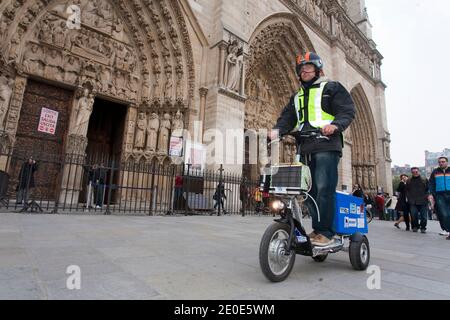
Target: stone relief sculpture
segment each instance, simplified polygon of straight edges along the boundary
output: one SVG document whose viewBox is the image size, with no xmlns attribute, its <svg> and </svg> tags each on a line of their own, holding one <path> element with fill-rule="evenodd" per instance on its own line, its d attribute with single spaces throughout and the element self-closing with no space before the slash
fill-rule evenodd
<svg viewBox="0 0 450 320">
<path fill-rule="evenodd" d="M 93 110 L 94 99 L 94 95 L 86 88 L 84 88 L 82 97 L 79 100 L 76 107 L 76 111 L 75 124 L 73 128 L 71 133 L 75 135 L 82 136 L 86 136 L 88 129 L 89 122 L 91 114 Z"/>
<path fill-rule="evenodd" d="M 75 83 L 78 77 L 80 70 L 81 67 L 79 59 L 72 56 L 69 56 L 67 60 L 64 64 L 63 68 L 65 71 L 64 77 L 64 81 L 70 83 Z"/>
<path fill-rule="evenodd" d="M 156 150 L 158 136 L 158 132 L 160 125 L 159 117 L 156 113 L 152 113 L 150 119 L 148 123 L 147 132 L 147 141 L 146 150 L 151 152 L 155 152 Z"/>
<path fill-rule="evenodd" d="M 44 71 L 44 76 L 48 78 L 55 79 L 59 81 L 62 81 L 62 74 L 61 70 L 62 64 L 62 59 L 61 55 L 58 51 L 54 50 L 49 50 L 49 51 L 45 57 L 45 63 L 46 65 Z"/>
<path fill-rule="evenodd" d="M 135 148 L 141 149 L 144 148 L 145 144 L 145 135 L 147 128 L 147 117 L 145 113 L 141 112 L 138 117 L 136 133 L 135 142 Z"/>
<path fill-rule="evenodd" d="M 42 72 L 43 64 L 43 56 L 42 51 L 38 45 L 34 43 L 32 43 L 28 50 L 25 50 L 24 57 L 23 68 L 24 66 L 24 71 L 30 73 L 40 73 Z"/>
<path fill-rule="evenodd" d="M 170 138 L 169 133 L 171 126 L 170 118 L 171 118 L 169 114 L 164 114 L 164 115 L 160 125 L 160 129 L 158 143 L 158 152 L 166 154 L 168 150 L 169 136 Z"/>
<path fill-rule="evenodd" d="M 7 76 L 0 76 L 0 131 L 4 131 L 5 127 L 4 122 L 5 124 L 5 120 L 12 94 L 14 81 Z"/>
<path fill-rule="evenodd" d="M 173 120 L 172 127 L 172 136 L 178 137 L 182 137 L 183 135 L 184 124 L 183 121 L 183 114 L 178 110 Z"/>
</svg>

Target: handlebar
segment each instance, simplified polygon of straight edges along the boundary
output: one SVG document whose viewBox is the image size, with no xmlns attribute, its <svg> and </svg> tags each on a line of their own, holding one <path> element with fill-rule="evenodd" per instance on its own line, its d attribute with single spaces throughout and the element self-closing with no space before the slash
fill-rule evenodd
<svg viewBox="0 0 450 320">
<path fill-rule="evenodd" d="M 291 135 L 293 135 L 298 138 L 303 139 L 309 139 L 313 138 L 320 139 L 328 140 L 329 142 L 330 138 L 328 137 L 323 135 L 320 129 L 315 129 L 317 130 L 311 130 L 300 132 L 293 132 L 282 135 L 280 138 L 269 141 L 268 145 L 270 145 L 276 142 L 282 142 L 286 136 Z"/>
</svg>

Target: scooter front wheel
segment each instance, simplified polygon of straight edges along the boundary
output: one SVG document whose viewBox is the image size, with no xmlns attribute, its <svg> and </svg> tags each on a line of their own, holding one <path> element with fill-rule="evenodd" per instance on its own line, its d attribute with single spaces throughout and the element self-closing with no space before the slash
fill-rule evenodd
<svg viewBox="0 0 450 320">
<path fill-rule="evenodd" d="M 350 261 L 354 269 L 358 271 L 363 271 L 367 269 L 369 265 L 370 261 L 370 246 L 367 237 L 363 236 L 361 240 L 355 241 L 351 241 L 350 245 L 349 252 Z"/>
<path fill-rule="evenodd" d="M 273 282 L 282 282 L 288 277 L 295 263 L 295 254 L 294 250 L 289 250 L 288 245 L 289 240 L 290 228 L 287 224 L 275 223 L 268 227 L 263 236 L 260 244 L 259 257 L 260 265 L 263 273 L 267 279 Z"/>
</svg>

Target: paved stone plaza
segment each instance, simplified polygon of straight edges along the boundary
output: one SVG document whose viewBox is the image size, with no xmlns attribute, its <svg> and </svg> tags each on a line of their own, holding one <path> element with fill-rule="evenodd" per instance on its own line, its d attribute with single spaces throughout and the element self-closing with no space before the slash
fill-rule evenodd
<svg viewBox="0 0 450 320">
<path fill-rule="evenodd" d="M 368 290 L 367 285 L 368 273 L 352 271 L 347 252 L 331 256 L 324 264 L 318 264 L 310 258 L 298 256 L 293 272 L 286 282 L 277 284 L 269 283 L 261 273 L 258 260 L 259 241 L 265 229 L 273 219 L 268 217 L 202 217 L 135 217 L 113 216 L 49 215 L 29 215 L 3 212 L 0 216 L 0 299 L 230 299 L 234 300 L 263 299 L 450 299 L 450 242 L 438 235 L 439 225 L 432 221 L 428 234 L 414 234 L 394 229 L 392 223 L 375 221 L 370 226 L 370 236 L 372 255 L 371 264 L 379 266 L 382 271 L 381 290 Z M 69 265 L 78 265 L 81 269 L 81 290 L 67 290 L 66 285 L 67 277 L 66 270 Z"/>
</svg>

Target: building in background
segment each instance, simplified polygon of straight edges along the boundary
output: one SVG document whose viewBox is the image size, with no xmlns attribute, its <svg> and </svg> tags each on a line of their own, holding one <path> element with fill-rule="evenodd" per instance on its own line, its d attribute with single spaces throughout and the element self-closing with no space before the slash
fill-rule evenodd
<svg viewBox="0 0 450 320">
<path fill-rule="evenodd" d="M 425 151 L 425 169 L 427 177 L 429 177 L 434 169 L 438 167 L 438 161 L 439 157 L 446 157 L 450 159 L 450 149 L 445 149 L 441 152 L 433 152 Z"/>
<path fill-rule="evenodd" d="M 366 190 L 375 192 L 380 185 L 391 194 L 390 134 L 387 125 L 384 84 L 381 77 L 382 56 L 374 43 L 364 0 L 265 0 L 118 0 L 78 1 L 22 0 L 3 0 L 0 4 L 0 153 L 56 159 L 66 154 L 74 154 L 98 163 L 106 163 L 112 159 L 131 160 L 141 163 L 170 163 L 169 147 L 172 131 L 182 128 L 198 133 L 195 143 L 205 143 L 203 134 L 209 130 L 237 129 L 246 132 L 272 128 L 283 108 L 300 86 L 295 71 L 295 58 L 300 52 L 315 51 L 324 59 L 326 76 L 342 83 L 352 95 L 357 109 L 356 120 L 344 135 L 345 150 L 340 165 L 340 186 L 349 190 L 357 182 Z M 237 149 L 236 159 L 247 158 L 252 146 L 246 145 L 245 139 L 234 139 L 221 150 L 216 150 L 215 156 L 220 158 L 222 152 L 227 158 Z M 58 190 L 54 177 L 65 171 L 63 181 L 72 179 L 69 168 L 49 166 L 40 168 L 50 189 L 49 194 Z M 259 165 L 227 164 L 224 169 L 253 178 L 259 177 Z M 0 156 L 0 170 L 6 170 L 15 177 L 18 165 L 5 156 Z M 292 146 L 282 147 L 283 160 L 292 158 Z"/>
</svg>

